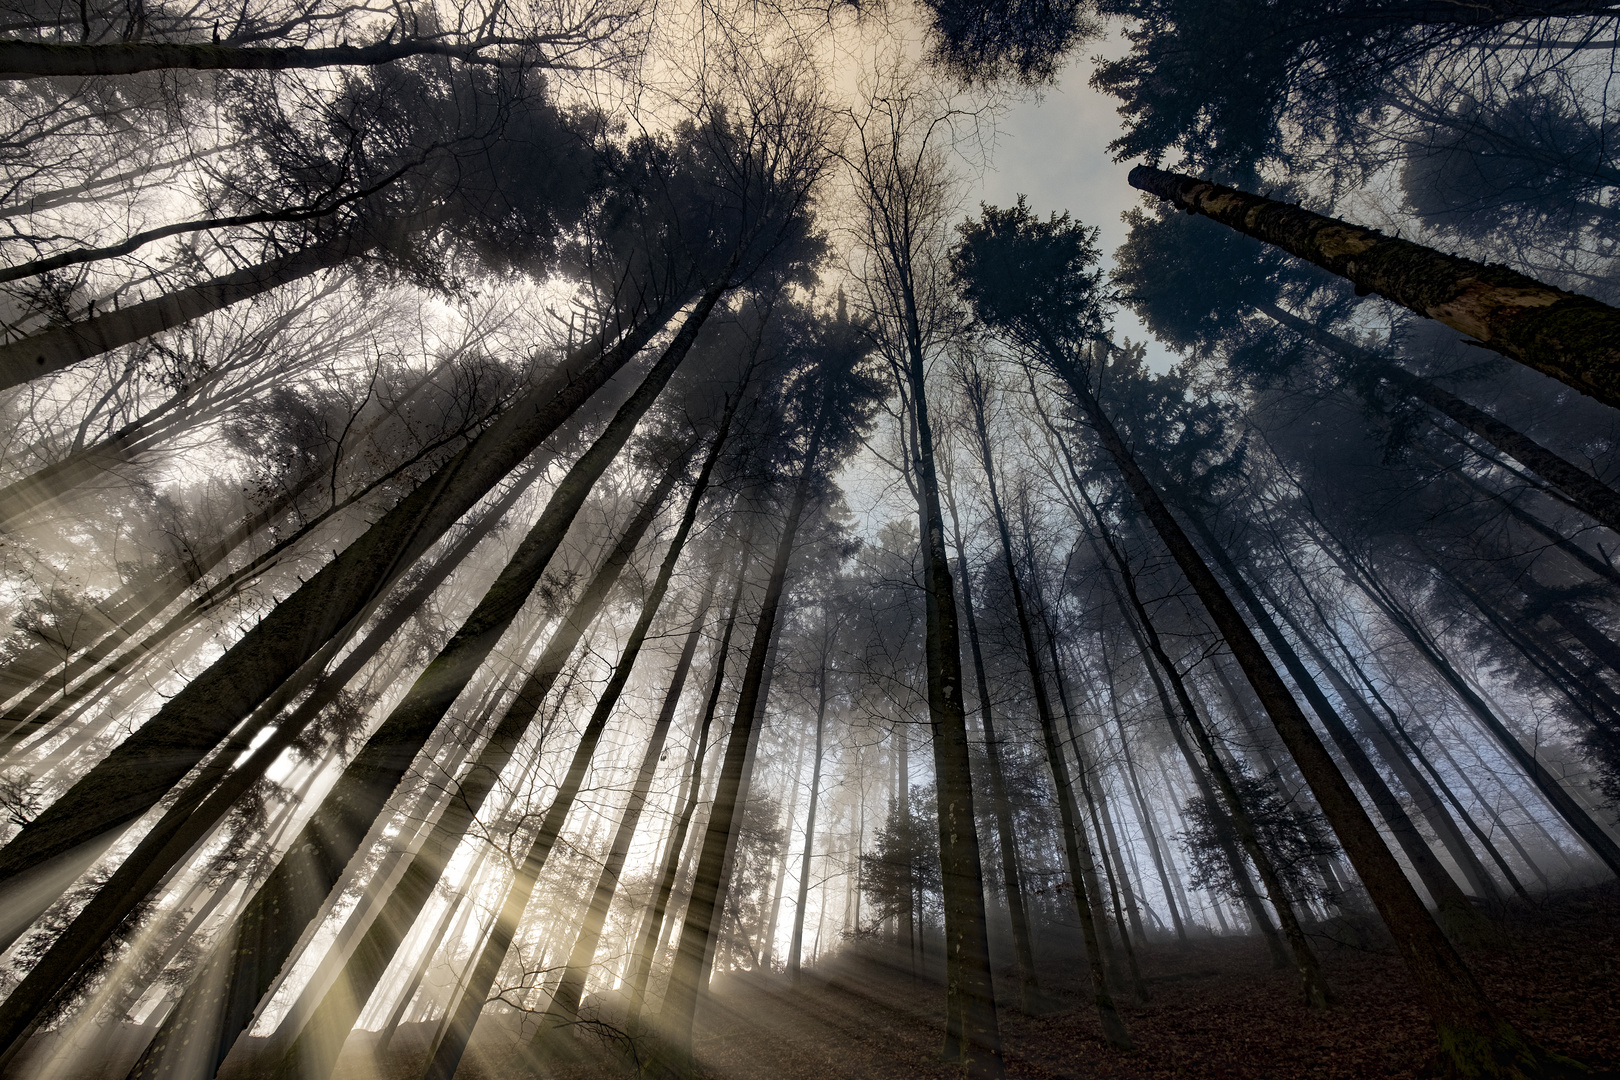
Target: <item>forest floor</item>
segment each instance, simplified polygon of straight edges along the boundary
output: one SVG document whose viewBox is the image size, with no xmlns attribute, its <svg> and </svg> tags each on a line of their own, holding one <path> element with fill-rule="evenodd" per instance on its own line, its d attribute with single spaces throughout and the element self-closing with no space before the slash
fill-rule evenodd
<svg viewBox="0 0 1620 1080">
<path fill-rule="evenodd" d="M 1372 950 L 1318 938 L 1323 965 L 1338 1000 L 1331 1012 L 1313 1013 L 1302 1005 L 1293 972 L 1273 969 L 1260 940 L 1230 937 L 1152 947 L 1140 957 L 1153 1000 L 1139 1005 L 1120 995 L 1119 1006 L 1138 1048 L 1127 1053 L 1107 1049 L 1077 971 L 1045 981 L 1058 1011 L 1033 1018 L 1003 1006 L 1000 1023 L 1007 1073 L 1011 1078 L 1273 1078 L 1422 1077 L 1430 1075 L 1434 1042 L 1400 962 L 1389 950 Z M 943 1022 L 943 995 L 939 983 L 884 962 L 870 949 L 849 948 L 793 985 L 782 974 L 735 975 L 717 981 L 697 1030 L 696 1055 L 705 1078 L 880 1078 L 952 1076 L 938 1055 Z M 1615 967 L 1620 951 L 1620 885 L 1575 891 L 1508 914 L 1502 947 L 1468 954 L 1472 968 L 1508 1017 L 1544 1045 L 1606 1071 L 1620 1067 L 1620 996 Z M 536 1068 L 505 1053 L 471 1054 L 459 1075 L 467 1080 L 504 1080 L 527 1073 L 569 1080 L 626 1075 L 629 1069 L 605 1056 Z M 997 980 L 1004 1003 L 1016 994 Z"/>
</svg>

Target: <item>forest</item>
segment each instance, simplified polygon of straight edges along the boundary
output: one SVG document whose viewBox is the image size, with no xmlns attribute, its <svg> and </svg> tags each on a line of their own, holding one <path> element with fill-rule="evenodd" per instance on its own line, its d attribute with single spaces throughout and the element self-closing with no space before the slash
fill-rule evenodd
<svg viewBox="0 0 1620 1080">
<path fill-rule="evenodd" d="M 1566 1078 L 1620 1074 L 1620 3 L 1575 0 L 0 0 L 0 1076 L 8 1080 L 730 1080 L 734 1078 Z M 1055 117 L 1091 102 L 1109 122 L 1061 198 L 980 198 L 1017 109 Z M 1069 152 L 1055 120 L 1025 160 Z"/>
</svg>

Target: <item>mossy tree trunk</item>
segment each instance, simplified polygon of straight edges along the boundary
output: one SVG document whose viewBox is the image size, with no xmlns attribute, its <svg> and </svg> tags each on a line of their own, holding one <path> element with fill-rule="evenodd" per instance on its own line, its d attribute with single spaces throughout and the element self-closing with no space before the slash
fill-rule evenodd
<svg viewBox="0 0 1620 1080">
<path fill-rule="evenodd" d="M 1551 287 L 1502 266 L 1479 263 L 1265 197 L 1140 164 L 1128 174 L 1132 186 L 1293 254 L 1352 282 L 1360 295 L 1378 294 L 1417 313 L 1443 323 L 1483 344 L 1609 405 L 1620 408 L 1620 310 L 1586 296 Z"/>
</svg>

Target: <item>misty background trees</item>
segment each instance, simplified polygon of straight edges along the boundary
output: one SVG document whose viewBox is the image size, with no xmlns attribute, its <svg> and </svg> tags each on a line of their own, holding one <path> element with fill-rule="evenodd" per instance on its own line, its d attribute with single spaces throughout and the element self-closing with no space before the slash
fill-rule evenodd
<svg viewBox="0 0 1620 1080">
<path fill-rule="evenodd" d="M 441 1078 L 493 1070 L 726 1071 L 724 1024 L 803 1013 L 832 987 L 895 986 L 933 1011 L 919 1065 L 990 1078 L 1020 1069 L 1032 1018 L 1085 1036 L 1100 1061 L 1150 1060 L 1173 964 L 1260 956 L 1302 1017 L 1333 1017 L 1361 987 L 1349 956 L 1390 957 L 1448 1075 L 1575 1076 L 1620 1052 L 1515 1013 L 1494 966 L 1557 904 L 1599 904 L 1620 871 L 1620 624 L 1617 619 L 1615 172 L 1606 137 L 1616 12 L 1607 4 L 936 3 L 888 8 L 551 1 L 513 6 L 12 6 L 0 39 L 0 416 L 0 1066 L 19 1076 L 327 1078 L 365 1068 Z M 1009 95 L 1040 87 L 1107 33 L 1123 39 L 1090 73 L 1124 118 L 1114 152 L 1145 194 L 1108 253 L 1086 206 L 967 205 Z M 1128 309 L 1158 345 L 1113 332 Z"/>
</svg>

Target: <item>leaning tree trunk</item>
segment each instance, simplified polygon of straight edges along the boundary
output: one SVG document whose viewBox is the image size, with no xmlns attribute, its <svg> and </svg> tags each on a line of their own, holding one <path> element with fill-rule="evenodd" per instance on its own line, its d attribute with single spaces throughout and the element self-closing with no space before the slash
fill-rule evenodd
<svg viewBox="0 0 1620 1080">
<path fill-rule="evenodd" d="M 1234 591 L 1255 620 L 1325 728 L 1436 903 L 1442 923 L 1461 941 L 1479 943 L 1492 941 L 1496 935 L 1429 846 L 1373 762 L 1319 686 L 1227 552 L 1200 515 L 1186 514 Z"/>
<path fill-rule="evenodd" d="M 1391 759 L 1410 757 L 1427 773 L 1431 795 L 1436 792 L 1452 805 L 1457 820 L 1462 822 L 1474 835 L 1518 895 L 1528 903 L 1530 897 L 1497 845 L 1462 804 L 1428 756 L 1409 735 L 1397 714 L 1374 684 L 1336 629 L 1324 622 L 1324 626 L 1349 664 L 1353 673 L 1396 728 L 1393 735 L 1357 689 L 1346 680 L 1339 691 L 1341 696 L 1362 702 L 1364 721 L 1387 749 Z M 1493 827 L 1498 828 L 1519 853 L 1533 873 L 1540 875 L 1540 867 L 1524 853 L 1512 832 L 1493 820 Z M 1338 685 L 1343 677 L 1332 662 L 1311 645 L 1320 665 Z M 1311 597 L 1320 620 L 1326 616 Z M 1479 804 L 1490 811 L 1490 805 L 1481 799 Z"/>
<path fill-rule="evenodd" d="M 0 850 L 0 878 L 16 875 L 144 814 L 248 714 L 358 612 L 402 575 L 436 540 L 629 361 L 664 323 L 668 309 L 659 309 L 608 350 L 564 362 L 480 435 L 250 630 L 241 639 Z M 717 286 L 699 303 L 676 340 L 689 340 L 720 294 Z"/>
<path fill-rule="evenodd" d="M 1438 320 L 1486 346 L 1612 406 L 1620 408 L 1620 310 L 1586 296 L 1551 287 L 1505 267 L 1474 262 L 1291 205 L 1191 177 L 1140 165 L 1132 169 L 1128 181 L 1135 187 L 1305 259 L 1355 284 L 1358 294 L 1376 293 L 1421 315 Z"/>
<path fill-rule="evenodd" d="M 236 596 L 252 582 L 273 568 L 282 558 L 343 511 L 363 500 L 370 492 L 390 478 L 392 472 L 376 479 L 349 497 L 308 518 L 297 529 L 279 540 L 270 548 L 201 590 L 201 594 L 182 606 L 168 620 L 115 659 L 101 664 L 102 660 L 145 622 L 149 612 L 154 614 L 156 601 L 114 630 L 49 681 L 38 686 L 5 715 L 16 722 L 2 739 L 14 746 L 35 735 L 41 743 L 50 739 L 61 727 L 46 728 L 63 713 L 92 703 L 132 677 L 146 661 L 155 658 L 171 640 L 195 627 L 206 614 Z M 172 598 L 186 590 L 185 575 L 177 571 L 168 578 L 171 587 L 164 592 Z M 104 711 L 100 722 L 105 726 L 117 721 L 117 715 Z M 80 680 L 51 699 L 57 682 L 70 683 Z M 94 736 L 93 731 L 79 732 L 79 740 Z"/>
<path fill-rule="evenodd" d="M 1134 573 L 1088 492 L 1080 490 L 1097 528 L 1097 532 L 1110 554 L 1122 580 L 1127 598 L 1153 657 L 1169 679 L 1184 724 L 1193 735 L 1208 772 L 1222 796 L 1229 819 L 1276 912 L 1300 978 L 1307 1007 L 1326 1010 L 1333 998 L 1270 854 L 1261 845 L 1259 833 L 1235 783 L 1197 711 L 1182 674 L 1171 659 L 1137 589 Z"/>
<path fill-rule="evenodd" d="M 824 754 L 824 740 L 827 697 L 827 673 L 830 644 L 825 625 L 817 683 L 817 699 L 812 774 L 809 792 L 804 846 L 801 860 L 798 890 L 787 964 L 788 974 L 796 982 L 801 976 L 805 909 L 807 904 L 814 846 L 814 838 Z M 828 618 L 824 608 L 823 619 Z"/>
<path fill-rule="evenodd" d="M 50 1005 L 85 963 L 97 956 L 113 933 L 161 881 L 186 859 L 236 803 L 387 643 L 499 522 L 544 470 L 537 465 L 489 510 L 480 521 L 438 559 L 431 571 L 394 605 L 294 711 L 276 723 L 274 734 L 239 765 L 231 766 L 238 755 L 227 747 L 194 779 L 45 954 L 0 1006 L 0 1063 L 8 1058 L 41 1021 Z M 258 714 L 267 723 L 276 718 L 275 699 L 290 699 L 303 687 L 305 670 L 319 667 L 312 663 L 287 682 Z M 341 632 L 327 648 L 334 654 L 348 638 Z"/>
<path fill-rule="evenodd" d="M 1108 658 L 1106 641 L 1098 636 L 1099 656 L 1103 667 L 1104 683 L 1110 697 L 1110 711 L 1119 735 L 1128 789 L 1156 870 L 1178 940 L 1183 945 L 1187 944 L 1186 927 L 1169 876 L 1156 825 L 1136 773 L 1136 768 L 1115 690 L 1115 684 L 1112 666 Z"/>
<path fill-rule="evenodd" d="M 1285 969 L 1293 965 L 1289 949 L 1269 917 L 1235 837 L 1236 831 L 1223 801 L 1212 786 L 1210 776 L 1186 738 L 1185 724 L 1178 722 L 1179 713 L 1161 674 L 1161 665 L 1151 649 L 1136 618 L 1128 613 L 1129 605 L 1116 580 L 1111 575 L 1108 580 L 1118 606 L 1160 704 L 1160 708 L 1178 751 L 1205 805 L 1215 813 L 1215 834 L 1218 845 L 1232 875 L 1243 907 L 1253 927 L 1265 940 L 1274 968 Z M 1099 562 L 1103 554 L 1098 550 Z"/>
<path fill-rule="evenodd" d="M 551 1007 L 534 1041 L 539 1044 L 552 1028 L 576 1021 L 586 974 L 595 954 L 628 852 L 641 816 L 669 728 L 682 693 L 714 592 L 714 574 L 709 574 L 686 641 L 679 658 L 623 816 L 618 827 L 562 980 L 554 993 Z M 727 436 L 738 397 L 729 404 L 707 458 L 690 495 L 680 525 L 644 603 L 643 612 L 628 638 L 615 670 L 596 707 L 599 712 L 609 712 L 618 699 L 666 593 L 678 559 L 695 522 L 697 512 Z"/>
<path fill-rule="evenodd" d="M 303 1011 L 311 1020 L 276 1068 L 275 1076 L 323 1080 L 331 1074 L 343 1043 L 415 921 L 433 893 L 459 846 L 529 731 L 538 711 L 589 627 L 596 618 L 645 531 L 639 514 L 557 627 L 473 765 L 454 787 L 454 796 L 347 961 L 337 980 L 326 990 L 318 1006 Z M 692 512 L 707 483 L 706 478 L 687 503 Z M 675 544 L 665 562 L 679 554 L 681 544 Z"/>
<path fill-rule="evenodd" d="M 1147 642 L 1115 575 L 1104 575 L 1158 699 L 1166 725 L 1206 807 L 1216 815 L 1216 839 L 1252 925 L 1266 943 L 1274 967 L 1281 969 L 1291 966 L 1290 951 L 1271 922 L 1235 840 L 1231 822 L 1188 741 L 1160 672 L 1160 665 Z M 1076 491 L 1083 493 L 1086 487 L 1067 444 L 1056 438 L 1056 430 L 1041 401 L 1032 371 L 1028 373 L 1030 392 L 1057 453 L 1061 456 Z M 1078 523 L 1097 516 L 1085 509 L 1067 489 L 1063 492 Z M 1111 562 L 1093 531 L 1088 538 L 1099 563 Z M 1129 573 L 1128 563 L 1116 563 L 1122 576 Z M 1218 906 L 1213 907 L 1224 931 L 1225 923 Z"/>
<path fill-rule="evenodd" d="M 718 930 L 721 911 L 719 902 L 729 847 L 744 810 L 739 800 L 756 723 L 779 609 L 796 537 L 815 477 L 828 410 L 830 388 L 824 389 L 797 482 L 782 525 L 743 678 L 694 877 L 679 943 L 659 1019 L 661 1034 L 668 1040 L 672 1066 L 682 1070 L 692 1062 L 692 1031 L 710 943 Z"/>
<path fill-rule="evenodd" d="M 762 933 L 759 959 L 756 968 L 761 971 L 768 971 L 773 968 L 776 931 L 779 924 L 780 910 L 785 894 L 785 884 L 790 853 L 785 843 L 774 876 L 770 914 Z M 794 764 L 789 776 L 790 795 L 784 818 L 791 831 L 791 825 L 796 819 L 799 790 L 798 778 L 802 772 L 803 756 L 810 739 L 808 733 L 801 733 L 795 752 Z"/>
<path fill-rule="evenodd" d="M 959 1059 L 968 1077 L 1000 1078 L 1004 1073 L 990 959 L 980 851 L 976 829 L 963 689 L 957 603 L 946 544 L 933 437 L 926 395 L 925 359 L 915 296 L 908 275 L 904 283 L 906 373 L 910 386 L 916 442 L 916 467 L 923 532 L 926 627 L 925 657 L 936 783 L 947 975 L 947 1028 L 944 1052 L 947 1059 Z"/>
<path fill-rule="evenodd" d="M 321 271 L 339 266 L 380 246 L 391 245 L 442 222 L 448 214 L 439 208 L 374 227 L 359 227 L 325 242 L 138 303 L 39 332 L 0 346 L 0 390 L 57 372 L 84 360 L 162 332 Z"/>
<path fill-rule="evenodd" d="M 1040 612 L 1053 678 L 1076 766 L 1076 777 L 1097 834 L 1104 876 L 1108 880 L 1115 919 L 1136 996 L 1143 1003 L 1149 1000 L 1150 994 L 1138 966 L 1133 946 L 1128 933 L 1108 855 L 1109 848 L 1103 835 L 1088 778 L 1090 767 L 1083 751 L 1070 702 L 1064 669 L 1058 649 L 1058 638 L 1043 594 L 1041 580 L 1033 559 L 1034 543 L 1027 499 L 1020 501 L 1020 514 L 1031 585 L 1031 593 L 1036 609 Z M 1097 899 L 1098 905 L 1102 903 L 1100 886 L 1094 872 L 1088 883 Z M 1112 937 L 1108 946 L 1112 950 Z M 1089 861 L 1092 855 L 1086 852 Z"/>
<path fill-rule="evenodd" d="M 204 1030 L 213 1036 L 208 1058 L 210 1074 L 222 1062 L 316 913 L 419 750 L 518 614 L 597 480 L 617 456 L 638 423 L 683 360 L 721 289 L 711 289 L 637 388 L 555 488 L 548 505 L 488 592 L 351 764 L 288 853 L 239 918 L 234 950 L 221 950 L 207 963 L 221 973 L 217 983 L 211 970 L 201 973 L 132 1071 L 131 1080 L 166 1078 L 185 1068 L 186 1046 Z M 647 528 L 657 508 L 650 498 L 627 531 Z M 671 467 L 654 498 L 666 496 L 678 476 L 679 461 Z M 224 988 L 215 1001 L 214 985 Z"/>
<path fill-rule="evenodd" d="M 480 614 L 488 615 L 489 594 L 350 764 L 277 867 L 240 914 L 230 950 L 221 950 L 209 962 L 211 969 L 195 980 L 130 1075 L 137 1076 L 187 1075 L 183 1052 L 165 1054 L 166 1044 L 185 1045 L 213 1020 L 207 995 L 214 986 L 224 986 L 223 1008 L 209 1076 L 224 1058 L 284 963 L 291 958 L 305 927 L 317 916 L 332 888 L 396 788 L 478 665 L 467 654 L 482 643 L 464 632 Z M 592 584 L 617 577 L 678 477 L 678 468 L 673 466 L 627 527 Z M 500 586 L 513 577 L 511 563 L 489 592 L 506 601 Z M 600 597 L 584 596 L 582 603 L 600 602 Z M 444 686 L 465 675 L 458 686 Z"/>
<path fill-rule="evenodd" d="M 984 412 L 981 386 L 969 384 L 968 393 L 976 431 L 979 455 L 1001 544 L 1001 558 L 1012 597 L 1025 660 L 1049 764 L 1056 785 L 1066 858 L 1088 961 L 1093 1000 L 1105 1039 L 1116 1048 L 1131 1049 L 1131 1039 L 1109 993 L 1103 962 L 1102 928 L 1100 933 L 1095 913 L 1102 901 L 1090 847 L 1077 813 L 1073 788 L 1060 743 L 1021 582 L 1015 565 L 1009 524 L 1001 502 Z"/>
<path fill-rule="evenodd" d="M 638 827 L 675 712 L 681 698 L 713 596 L 715 578 L 709 576 L 655 723 L 624 813 L 620 821 L 563 976 L 553 994 L 552 1002 L 533 1041 L 538 1050 L 561 1028 L 577 1022 L 584 985 L 602 935 L 630 847 Z"/>
<path fill-rule="evenodd" d="M 746 582 L 752 548 L 752 537 L 744 541 L 734 592 L 730 602 L 723 632 L 714 655 L 714 669 L 703 715 L 698 722 L 694 749 L 691 754 L 682 806 L 664 858 L 658 887 L 631 962 L 629 1005 L 627 1011 L 627 1029 L 633 1033 L 639 1031 L 651 970 L 659 942 L 663 940 L 669 902 L 679 876 L 686 839 L 701 796 L 703 760 L 707 752 L 710 732 L 723 688 L 728 654 Z"/>
<path fill-rule="evenodd" d="M 1346 575 L 1388 619 L 1453 691 L 1508 756 L 1520 767 L 1565 824 L 1612 873 L 1620 874 L 1620 847 L 1563 786 L 1559 778 L 1541 764 L 1535 752 L 1525 746 L 1451 664 L 1435 641 L 1415 621 L 1398 601 L 1333 545 L 1324 547 Z"/>
<path fill-rule="evenodd" d="M 443 1025 L 440 1040 L 432 1050 L 425 1074 L 428 1080 L 452 1080 L 472 1036 L 491 988 L 521 924 L 523 913 L 587 776 L 595 750 L 613 714 L 667 589 L 682 547 L 690 533 L 729 428 L 732 412 L 742 395 L 731 400 L 685 510 L 678 530 L 611 676 L 582 731 L 569 764 L 517 874 L 512 880 L 482 947 L 464 977 L 462 995 Z M 587 967 L 596 947 L 585 938 L 599 935 L 611 896 L 611 887 L 599 887 L 577 945 L 588 950 L 579 970 Z M 622 851 L 616 859 L 610 854 L 607 869 L 615 880 L 624 858 Z M 565 999 L 562 1008 L 576 1011 L 583 977 L 578 978 L 571 1007 Z M 594 935 L 590 931 L 598 901 L 602 904 Z M 631 794 L 635 817 L 639 815 L 641 797 Z M 629 836 L 623 836 L 624 850 L 628 850 Z M 631 833 L 635 822 L 627 817 Z"/>
<path fill-rule="evenodd" d="M 1005 775 L 1001 759 L 1001 746 L 996 731 L 974 607 L 972 583 L 954 499 L 947 485 L 945 496 L 951 514 L 958 572 L 962 586 L 962 608 L 974 669 L 991 784 L 991 798 L 997 825 L 1003 881 L 1012 929 L 1015 957 L 1019 970 L 1020 1006 L 1026 1013 L 1044 1011 L 1047 1003 L 1040 989 L 1033 954 L 1033 945 L 1023 893 L 1022 874 Z"/>
<path fill-rule="evenodd" d="M 1439 1040 L 1448 1067 L 1463 1076 L 1542 1077 L 1580 1068 L 1534 1043 L 1501 1016 L 1428 911 L 1256 639 L 1210 569 L 1147 478 L 1078 369 L 1048 341 L 1046 353 L 1080 405 L 1105 450 L 1115 462 L 1135 500 L 1179 566 L 1237 660 L 1299 768 L 1393 936 Z"/>
<path fill-rule="evenodd" d="M 1620 492 L 1535 440 L 1424 377 L 1411 374 L 1399 366 L 1332 333 L 1270 302 L 1262 301 L 1252 305 L 1268 317 L 1326 349 L 1385 379 L 1402 394 L 1424 403 L 1514 459 L 1552 485 L 1592 519 L 1620 534 Z"/>
<path fill-rule="evenodd" d="M 1484 900 L 1499 901 L 1502 897 L 1494 880 L 1471 848 L 1437 792 L 1410 759 L 1388 735 L 1369 704 L 1323 652 L 1306 628 L 1264 581 L 1257 581 L 1262 596 L 1289 626 L 1331 684 L 1364 735 L 1402 783 L 1468 883 Z M 1290 571 L 1328 633 L 1339 639 L 1298 569 L 1285 557 Z M 1485 851 L 1495 856 L 1508 881 L 1522 892 L 1522 888 L 1492 844 L 1480 834 Z M 1472 824 L 1465 813 L 1463 820 Z"/>
<path fill-rule="evenodd" d="M 1145 1003 L 1152 997 L 1140 970 L 1121 906 L 1117 882 L 1109 860 L 1110 849 L 1102 827 L 1089 779 L 1090 765 L 1084 752 L 1065 685 L 1065 674 L 1057 648 L 1056 632 L 1047 616 L 1045 601 L 1041 593 L 1038 572 L 1031 563 L 1032 596 L 1042 615 L 1046 644 L 1070 746 L 1075 762 L 1075 775 L 1097 838 L 1098 859 L 1084 849 L 1089 844 L 1082 840 L 1082 850 L 1094 867 L 1100 861 L 1109 887 L 1109 896 L 1134 993 L 1139 1003 Z M 1098 903 L 1102 903 L 1100 884 L 1094 871 L 1087 883 Z M 1027 550 L 1033 550 L 1027 518 L 1024 535 Z M 1121 862 L 1118 880 L 1125 880 L 1128 887 Z M 1139 916 L 1135 916 L 1137 932 L 1141 933 Z M 1114 944 L 1109 937 L 1109 949 Z"/>
<path fill-rule="evenodd" d="M 394 42 L 392 31 L 387 39 L 369 45 L 307 46 L 241 46 L 215 42 L 122 42 L 103 44 L 63 43 L 11 39 L 0 41 L 0 79 L 15 80 L 49 77 L 82 77 L 126 75 L 159 69 L 249 71 L 300 70 L 344 66 L 376 66 L 418 56 L 443 56 L 469 63 L 497 62 L 497 57 L 484 52 L 499 46 L 524 45 L 521 39 L 475 40 L 464 43 L 409 37 Z"/>
</svg>

